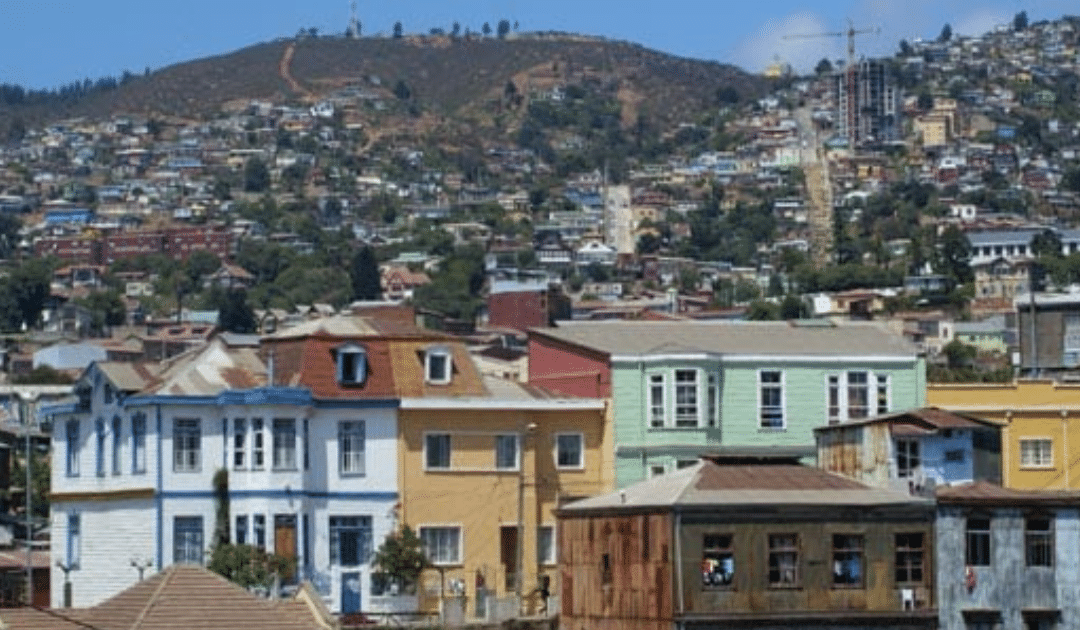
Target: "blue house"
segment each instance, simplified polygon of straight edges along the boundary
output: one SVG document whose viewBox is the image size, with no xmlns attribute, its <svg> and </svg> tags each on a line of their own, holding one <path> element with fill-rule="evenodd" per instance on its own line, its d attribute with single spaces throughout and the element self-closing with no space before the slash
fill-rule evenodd
<svg viewBox="0 0 1080 630">
<path fill-rule="evenodd" d="M 990 421 L 954 413 L 933 407 L 927 407 L 824 426 L 815 429 L 819 467 L 876 487 L 906 490 L 914 494 L 930 494 L 934 486 L 950 486 L 981 481 L 1001 483 L 1001 457 L 1000 426 Z"/>
</svg>

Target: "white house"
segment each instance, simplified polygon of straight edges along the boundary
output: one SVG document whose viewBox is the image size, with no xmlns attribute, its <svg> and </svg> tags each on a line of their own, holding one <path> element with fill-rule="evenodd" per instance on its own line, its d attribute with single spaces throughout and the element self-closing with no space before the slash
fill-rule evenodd
<svg viewBox="0 0 1080 630">
<path fill-rule="evenodd" d="M 61 605 L 67 571 L 75 607 L 93 606 L 135 583 L 144 571 L 153 573 L 175 563 L 206 563 L 214 543 L 219 502 L 215 497 L 215 474 L 227 470 L 228 535 L 231 542 L 250 544 L 296 560 L 296 572 L 282 577 L 284 586 L 311 579 L 331 610 L 344 612 L 416 607 L 402 598 L 368 597 L 372 592 L 371 553 L 394 527 L 397 492 L 396 399 L 376 396 L 344 398 L 315 395 L 309 387 L 275 385 L 272 359 L 264 361 L 255 345 L 230 346 L 219 337 L 204 347 L 161 364 L 93 363 L 76 385 L 77 403 L 43 410 L 53 420 L 52 501 L 52 565 L 62 567 L 52 572 L 53 606 Z M 327 354 L 328 372 L 340 381 L 357 377 L 358 362 L 344 370 Z"/>
</svg>

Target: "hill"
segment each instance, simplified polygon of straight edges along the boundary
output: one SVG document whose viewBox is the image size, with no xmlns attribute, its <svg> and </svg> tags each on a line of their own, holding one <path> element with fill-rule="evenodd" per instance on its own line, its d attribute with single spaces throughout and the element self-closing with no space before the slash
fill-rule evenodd
<svg viewBox="0 0 1080 630">
<path fill-rule="evenodd" d="M 431 36 L 399 38 L 307 38 L 260 43 L 228 54 L 177 64 L 125 82 L 114 89 L 96 91 L 73 102 L 0 107 L 0 114 L 9 121 L 19 117 L 26 126 L 60 118 L 81 117 L 100 118 L 119 113 L 195 118 L 218 111 L 229 104 L 257 99 L 311 102 L 336 89 L 373 78 L 387 89 L 403 81 L 418 107 L 441 116 L 454 116 L 467 111 L 483 111 L 485 103 L 500 97 L 509 80 L 521 91 L 589 80 L 600 81 L 615 89 L 623 106 L 624 124 L 639 109 L 646 109 L 660 122 L 679 122 L 717 104 L 722 89 L 725 97 L 758 97 L 768 89 L 768 83 L 733 66 L 672 56 L 630 43 L 563 34 L 529 34 L 500 39 L 494 38 Z"/>
</svg>

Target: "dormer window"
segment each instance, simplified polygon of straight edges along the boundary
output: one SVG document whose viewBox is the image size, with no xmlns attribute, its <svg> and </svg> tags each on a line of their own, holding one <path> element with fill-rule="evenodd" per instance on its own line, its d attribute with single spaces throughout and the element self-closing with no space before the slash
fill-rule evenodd
<svg viewBox="0 0 1080 630">
<path fill-rule="evenodd" d="M 447 347 L 431 347 L 426 350 L 425 355 L 425 379 L 428 383 L 437 384 L 448 384 L 451 379 L 452 363 L 450 351 Z"/>
<path fill-rule="evenodd" d="M 366 350 L 361 346 L 354 344 L 348 344 L 338 348 L 336 352 L 337 364 L 337 381 L 342 384 L 363 384 L 366 378 L 367 367 Z"/>
</svg>

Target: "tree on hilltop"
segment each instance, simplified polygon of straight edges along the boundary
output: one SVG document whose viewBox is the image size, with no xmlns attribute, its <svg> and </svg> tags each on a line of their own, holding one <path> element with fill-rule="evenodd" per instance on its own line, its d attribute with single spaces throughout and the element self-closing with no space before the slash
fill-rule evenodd
<svg viewBox="0 0 1080 630">
<path fill-rule="evenodd" d="M 497 27 L 497 34 L 498 38 L 503 39 L 510 33 L 511 27 L 509 20 L 503 19 L 498 22 Z"/>
<path fill-rule="evenodd" d="M 403 26 L 401 21 L 396 21 L 393 27 L 393 38 L 398 39 L 402 38 L 403 34 Z"/>
<path fill-rule="evenodd" d="M 485 22 L 483 25 L 481 30 L 483 35 L 486 37 L 490 36 L 492 32 L 492 28 L 488 22 Z"/>
</svg>

